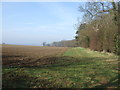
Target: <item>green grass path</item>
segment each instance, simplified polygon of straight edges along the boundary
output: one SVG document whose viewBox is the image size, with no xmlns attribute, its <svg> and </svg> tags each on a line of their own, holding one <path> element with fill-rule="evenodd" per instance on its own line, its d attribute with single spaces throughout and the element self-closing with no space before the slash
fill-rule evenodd
<svg viewBox="0 0 120 90">
<path fill-rule="evenodd" d="M 98 52 L 92 51 L 88 49 L 78 47 L 76 48 L 71 48 L 67 51 L 61 56 L 60 55 L 59 60 L 57 60 L 55 64 L 46 66 L 47 67 L 35 67 L 29 68 L 25 67 L 21 68 L 9 68 L 3 67 L 3 75 L 4 75 L 3 79 L 3 83 L 4 87 L 24 87 L 39 88 L 43 87 L 42 88 L 48 87 L 47 88 L 53 87 L 60 88 L 102 88 L 107 88 L 111 87 L 116 88 L 118 87 L 118 71 L 115 69 L 118 68 L 118 63 L 117 56 L 116 56 L 113 54 L 102 53 Z M 25 76 L 25 80 L 24 78 Z M 19 80 L 19 84 L 18 82 Z M 16 83 L 17 81 L 17 85 Z M 15 86 L 14 84 L 15 82 Z"/>
</svg>

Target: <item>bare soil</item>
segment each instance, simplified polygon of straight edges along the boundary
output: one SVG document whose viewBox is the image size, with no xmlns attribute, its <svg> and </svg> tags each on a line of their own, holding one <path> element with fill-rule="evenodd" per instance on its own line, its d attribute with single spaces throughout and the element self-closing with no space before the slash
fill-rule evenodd
<svg viewBox="0 0 120 90">
<path fill-rule="evenodd" d="M 55 60 L 57 60 L 57 56 L 61 55 L 69 48 L 65 47 L 50 47 L 34 46 L 30 46 L 14 45 L 2 45 L 2 62 L 3 66 L 38 66 L 47 64 L 51 64 L 55 63 Z"/>
</svg>

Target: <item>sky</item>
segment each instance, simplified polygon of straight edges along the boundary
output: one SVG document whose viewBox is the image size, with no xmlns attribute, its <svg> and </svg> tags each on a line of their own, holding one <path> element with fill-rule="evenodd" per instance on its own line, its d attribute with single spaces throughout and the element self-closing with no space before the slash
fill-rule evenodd
<svg viewBox="0 0 120 90">
<path fill-rule="evenodd" d="M 53 41 L 70 40 L 74 39 L 76 31 L 75 26 L 76 23 L 77 25 L 77 18 L 79 17 L 81 21 L 82 17 L 82 13 L 78 11 L 79 4 L 80 5 L 84 4 L 80 2 L 5 2 L 3 3 L 2 4 L 2 30 L 3 28 L 2 35 L 2 42 L 6 43 L 7 44 L 27 45 L 38 45 L 36 46 L 42 45 L 43 42 L 50 43 L 55 42 Z"/>
</svg>

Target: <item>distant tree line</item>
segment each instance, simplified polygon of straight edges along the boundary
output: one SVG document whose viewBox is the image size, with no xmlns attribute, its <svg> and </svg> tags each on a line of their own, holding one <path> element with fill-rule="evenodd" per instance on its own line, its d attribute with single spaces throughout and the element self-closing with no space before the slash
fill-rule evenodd
<svg viewBox="0 0 120 90">
<path fill-rule="evenodd" d="M 79 22 L 82 24 L 77 25 L 77 29 L 76 33 L 75 40 L 69 40 L 65 41 L 65 40 L 57 42 L 54 42 L 50 44 L 48 44 L 44 42 L 43 45 L 44 46 L 49 46 L 66 47 L 74 47 L 78 46 L 86 48 L 89 48 L 93 50 L 99 51 L 110 52 L 120 55 L 120 31 L 119 27 L 120 23 L 120 2 L 87 2 L 83 7 L 83 5 L 79 7 L 79 11 L 84 13 L 82 22 Z"/>
<path fill-rule="evenodd" d="M 43 46 L 51 46 L 51 44 L 44 42 L 43 41 Z"/>
<path fill-rule="evenodd" d="M 50 46 L 63 47 L 75 47 L 76 45 L 76 40 L 61 40 L 63 41 L 53 42 L 49 44 L 45 42 L 43 42 L 43 46 Z"/>
<path fill-rule="evenodd" d="M 65 41 L 64 39 L 63 41 L 55 42 L 54 42 L 50 45 L 54 46 L 61 47 L 75 47 L 76 45 L 76 41 L 74 40 L 67 40 Z"/>
<path fill-rule="evenodd" d="M 76 35 L 75 37 L 77 42 L 77 46 L 79 46 L 92 49 L 93 50 L 99 51 L 112 52 L 117 54 L 120 55 L 120 31 L 118 26 L 120 25 L 120 2 L 88 2 L 84 5 L 86 6 L 80 6 L 79 8 L 80 12 L 84 12 L 83 20 L 79 26 L 78 24 Z"/>
</svg>

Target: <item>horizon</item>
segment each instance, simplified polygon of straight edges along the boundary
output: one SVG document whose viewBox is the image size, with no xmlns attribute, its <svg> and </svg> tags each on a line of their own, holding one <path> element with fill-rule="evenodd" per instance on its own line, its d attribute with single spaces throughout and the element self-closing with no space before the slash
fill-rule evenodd
<svg viewBox="0 0 120 90">
<path fill-rule="evenodd" d="M 3 27 L 3 32 L 2 39 L 3 39 L 2 43 L 20 45 L 30 45 L 41 46 L 43 42 L 50 43 L 65 40 L 73 40 L 76 34 L 75 34 L 76 32 L 75 27 L 74 27 L 77 22 L 77 18 L 79 17 L 81 21 L 82 16 L 82 12 L 81 14 L 78 10 L 79 5 L 84 3 L 78 2 L 14 2 L 4 2 L 3 4 L 2 2 Z"/>
</svg>

